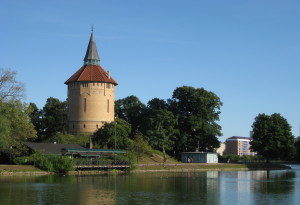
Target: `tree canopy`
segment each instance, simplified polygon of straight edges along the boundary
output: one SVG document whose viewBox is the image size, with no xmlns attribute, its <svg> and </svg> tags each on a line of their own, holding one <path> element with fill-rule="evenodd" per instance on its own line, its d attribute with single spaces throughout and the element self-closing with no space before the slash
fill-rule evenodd
<svg viewBox="0 0 300 205">
<path fill-rule="evenodd" d="M 154 148 L 154 149 L 161 150 L 165 155 L 167 150 L 168 151 L 169 151 L 173 150 L 174 146 L 174 142 L 178 136 L 178 130 L 176 129 L 177 123 L 177 119 L 172 112 L 167 110 L 168 109 L 150 109 L 149 107 L 147 114 L 144 119 L 141 123 L 141 131 L 144 135 L 150 146 Z"/>
<path fill-rule="evenodd" d="M 11 157 L 20 156 L 25 150 L 22 142 L 35 140 L 33 139 L 36 138 L 36 132 L 33 125 L 30 120 L 28 106 L 25 104 L 17 100 L 12 100 L 8 102 L 0 102 L 0 155 L 2 155 L 2 160 L 6 160 Z"/>
<path fill-rule="evenodd" d="M 65 133 L 67 130 L 67 101 L 61 102 L 59 99 L 51 97 L 49 98 L 48 98 L 46 103 L 44 107 L 43 108 L 42 113 L 43 117 L 42 124 L 44 132 L 44 138 L 48 138 L 52 136 L 57 132 L 60 132 Z"/>
<path fill-rule="evenodd" d="M 196 148 L 200 151 L 211 151 L 215 148 L 219 147 L 219 143 L 217 137 L 222 135 L 221 130 L 221 126 L 216 122 L 219 121 L 220 110 L 222 103 L 220 99 L 217 95 L 212 92 L 207 91 L 203 88 L 196 88 L 187 86 L 183 86 L 175 89 L 172 97 L 169 101 L 170 105 L 170 108 L 174 114 L 178 116 L 178 128 L 180 131 L 180 136 L 176 146 L 177 146 L 178 151 L 195 151 Z"/>
<path fill-rule="evenodd" d="M 260 114 L 256 117 L 254 122 L 252 126 L 253 130 L 252 140 L 251 145 L 251 149 L 261 155 L 267 159 L 268 163 L 270 159 L 290 159 L 295 155 L 294 137 L 291 132 L 291 127 L 285 118 L 277 113 L 271 114 L 273 115 Z"/>
<path fill-rule="evenodd" d="M 6 69 L 0 68 L 0 101 L 14 99 L 12 98 L 18 99 L 24 96 L 24 84 L 16 80 L 16 72 Z"/>
<path fill-rule="evenodd" d="M 125 98 L 117 100 L 115 103 L 115 113 L 117 116 L 117 117 L 122 119 L 126 121 L 131 124 L 132 128 L 132 131 L 135 132 L 138 130 L 139 126 L 140 123 L 142 119 L 142 115 L 145 108 L 145 106 L 136 96 L 132 95 Z M 132 138 L 133 136 L 135 134 L 132 134 Z"/>
<path fill-rule="evenodd" d="M 122 119 L 117 119 L 116 121 L 109 123 L 105 123 L 104 126 L 97 130 L 93 135 L 93 141 L 102 148 L 104 148 L 113 149 L 116 144 L 116 149 L 126 149 L 129 145 L 129 136 L 131 132 L 131 126 L 129 123 Z"/>
</svg>

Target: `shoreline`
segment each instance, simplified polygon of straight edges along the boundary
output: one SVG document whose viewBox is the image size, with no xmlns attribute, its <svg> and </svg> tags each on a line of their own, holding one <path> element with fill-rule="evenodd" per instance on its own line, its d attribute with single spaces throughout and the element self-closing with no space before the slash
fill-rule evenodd
<svg viewBox="0 0 300 205">
<path fill-rule="evenodd" d="M 64 174 L 60 174 L 51 172 L 41 171 L 5 170 L 0 170 L 0 176 L 32 176 L 55 175 L 63 175 L 78 176 L 95 175 L 118 174 L 123 173 L 121 174 L 128 173 L 144 173 L 167 172 L 190 172 L 213 171 L 243 171 L 266 170 L 287 170 L 292 169 L 288 165 L 278 164 L 267 164 L 263 163 L 243 164 L 225 163 L 207 164 L 199 163 L 187 164 L 183 163 L 179 164 L 164 164 L 136 164 L 134 170 L 86 170 L 70 171 Z"/>
</svg>

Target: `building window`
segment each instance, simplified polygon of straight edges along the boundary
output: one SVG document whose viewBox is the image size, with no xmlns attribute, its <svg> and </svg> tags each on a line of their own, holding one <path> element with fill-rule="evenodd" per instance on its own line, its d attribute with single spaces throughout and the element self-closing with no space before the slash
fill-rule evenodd
<svg viewBox="0 0 300 205">
<path fill-rule="evenodd" d="M 96 128 L 98 129 L 98 124 L 96 124 Z"/>
<path fill-rule="evenodd" d="M 82 83 L 82 87 L 87 88 L 88 87 L 88 83 Z"/>
<path fill-rule="evenodd" d="M 86 112 L 86 98 L 84 98 L 84 112 Z"/>
<path fill-rule="evenodd" d="M 86 128 L 86 125 L 84 123 L 84 128 Z"/>
<path fill-rule="evenodd" d="M 97 86 L 99 86 L 99 83 L 97 81 Z"/>
<path fill-rule="evenodd" d="M 110 83 L 106 83 L 106 88 L 110 88 L 111 86 L 111 84 Z"/>
<path fill-rule="evenodd" d="M 109 112 L 109 98 L 107 101 L 107 112 Z"/>
</svg>

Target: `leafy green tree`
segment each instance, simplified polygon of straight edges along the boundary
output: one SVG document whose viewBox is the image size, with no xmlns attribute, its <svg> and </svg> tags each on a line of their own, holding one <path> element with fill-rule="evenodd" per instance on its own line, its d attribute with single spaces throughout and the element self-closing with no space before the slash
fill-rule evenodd
<svg viewBox="0 0 300 205">
<path fill-rule="evenodd" d="M 35 103 L 30 103 L 28 108 L 29 110 L 29 116 L 33 125 L 34 125 L 35 129 L 37 132 L 38 139 L 36 140 L 41 140 L 41 139 L 43 135 L 43 114 L 42 110 L 38 109 Z"/>
<path fill-rule="evenodd" d="M 115 112 L 118 117 L 119 118 L 123 119 L 129 123 L 132 127 L 132 132 L 136 132 L 139 128 L 140 123 L 142 119 L 143 112 L 145 108 L 145 105 L 135 96 L 132 95 L 125 98 L 117 100 L 115 103 Z"/>
<path fill-rule="evenodd" d="M 299 139 L 295 142 L 296 152 L 296 161 L 299 162 L 300 162 L 300 140 Z"/>
<path fill-rule="evenodd" d="M 250 142 L 252 150 L 265 157 L 268 163 L 272 159 L 284 159 L 282 160 L 290 159 L 294 156 L 295 152 L 294 141 L 294 137 L 291 132 L 291 127 L 285 118 L 277 113 L 271 114 L 273 115 L 260 114 L 256 117 L 254 122 L 252 126 L 253 130 L 252 142 Z"/>
<path fill-rule="evenodd" d="M 153 109 L 153 110 L 149 108 L 147 113 L 148 113 L 143 121 L 141 126 L 141 130 L 144 134 L 147 141 L 148 141 L 149 145 L 155 149 L 160 150 L 163 152 L 164 156 L 164 161 L 166 161 L 166 151 L 169 151 L 173 150 L 174 142 L 179 133 L 177 129 L 175 127 L 177 124 L 177 119 L 172 112 L 165 109 Z"/>
<path fill-rule="evenodd" d="M 17 156 L 21 156 L 25 152 L 28 150 L 23 146 L 22 142 L 35 140 L 36 136 L 36 132 L 33 125 L 30 120 L 28 107 L 26 104 L 22 103 L 18 100 L 12 100 L 8 102 L 0 102 L 0 155 L 2 159 L 0 160 L 5 161 L 9 160 Z"/>
<path fill-rule="evenodd" d="M 50 138 L 50 137 L 54 136 L 56 132 L 66 133 L 67 129 L 67 101 L 61 102 L 59 99 L 51 97 L 49 98 L 48 98 L 46 103 L 42 110 L 43 114 L 42 124 L 44 135 L 44 139 Z"/>
<path fill-rule="evenodd" d="M 177 140 L 175 145 L 177 152 L 186 151 L 195 151 L 196 148 L 200 151 L 213 151 L 213 149 L 219 147 L 219 143 L 217 136 L 222 136 L 221 130 L 221 126 L 216 122 L 219 121 L 220 110 L 222 103 L 217 95 L 212 92 L 207 91 L 203 88 L 196 88 L 187 86 L 183 86 L 175 89 L 173 93 L 172 99 L 169 100 L 170 108 L 174 114 L 178 116 L 178 128 L 180 131 L 180 136 Z"/>
<path fill-rule="evenodd" d="M 165 100 L 157 98 L 154 98 L 148 102 L 147 105 L 147 109 L 150 110 L 166 109 L 169 109 L 169 105 L 168 104 Z"/>
<path fill-rule="evenodd" d="M 131 143 L 130 148 L 129 146 L 129 151 L 135 153 L 137 159 L 137 163 L 141 157 L 145 155 L 151 156 L 152 154 L 152 149 L 144 139 L 144 137 L 141 132 L 137 132 L 139 133 L 136 133 L 132 142 Z"/>
<path fill-rule="evenodd" d="M 105 123 L 103 127 L 97 130 L 93 135 L 93 140 L 96 144 L 102 148 L 106 148 L 113 149 L 116 144 L 116 149 L 126 149 L 129 145 L 130 141 L 129 140 L 129 136 L 131 132 L 131 126 L 129 123 L 122 119 L 117 119 L 116 121 L 109 123 Z"/>
</svg>

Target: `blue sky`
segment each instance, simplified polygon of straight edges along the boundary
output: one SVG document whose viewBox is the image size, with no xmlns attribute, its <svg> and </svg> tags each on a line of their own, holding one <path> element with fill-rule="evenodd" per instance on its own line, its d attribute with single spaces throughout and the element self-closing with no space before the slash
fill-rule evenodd
<svg viewBox="0 0 300 205">
<path fill-rule="evenodd" d="M 135 94 L 144 104 L 155 97 L 166 99 L 171 98 L 173 90 L 177 87 L 186 85 L 198 88 L 202 87 L 213 92 L 221 98 L 223 104 L 220 122 L 223 134 L 221 141 L 232 136 L 248 136 L 255 117 L 260 113 L 271 114 L 275 112 L 282 114 L 289 122 L 295 135 L 299 136 L 300 97 L 299 93 L 300 63 L 300 1 L 282 0 L 222 0 L 217 1 L 191 0 L 115 0 L 104 1 L 100 0 L 91 1 L 61 0 L 41 1 L 37 0 L 17 1 L 4 1 L 0 2 L 0 67 L 17 71 L 17 79 L 26 84 L 26 102 L 35 102 L 39 108 L 43 107 L 48 97 L 55 97 L 65 101 L 68 89 L 64 83 L 82 65 L 90 34 L 90 26 L 94 24 L 94 32 L 102 67 L 110 72 L 119 84 L 116 93 L 116 100 Z"/>
</svg>

